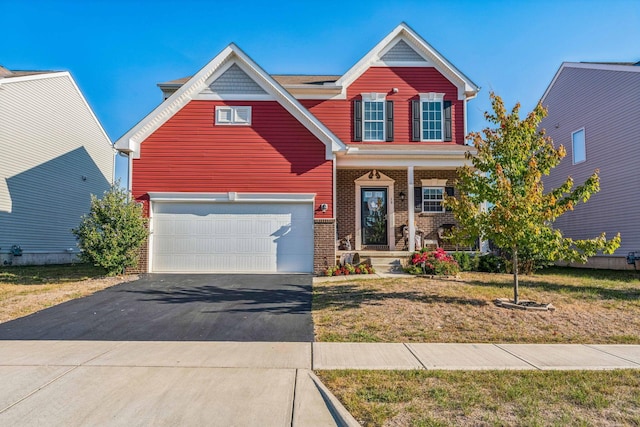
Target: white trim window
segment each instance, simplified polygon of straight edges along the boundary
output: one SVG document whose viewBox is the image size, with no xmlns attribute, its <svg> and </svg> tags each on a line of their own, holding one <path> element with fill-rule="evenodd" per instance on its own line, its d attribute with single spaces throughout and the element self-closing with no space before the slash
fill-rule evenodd
<svg viewBox="0 0 640 427">
<path fill-rule="evenodd" d="M 251 125 L 251 106 L 215 106 L 215 125 Z"/>
<path fill-rule="evenodd" d="M 385 95 L 378 93 L 366 93 L 362 95 L 362 103 L 363 113 L 362 117 L 363 129 L 363 141 L 385 141 Z"/>
<path fill-rule="evenodd" d="M 444 93 L 429 93 L 420 95 L 421 113 L 421 141 L 444 141 L 444 128 L 443 103 Z"/>
<path fill-rule="evenodd" d="M 433 213 L 438 213 L 446 211 L 442 205 L 442 201 L 444 200 L 445 188 L 443 187 L 422 187 L 422 212 Z"/>
<path fill-rule="evenodd" d="M 574 131 L 571 136 L 572 140 L 572 148 L 573 164 L 581 163 L 586 161 L 586 148 L 585 129 L 581 127 L 581 129 Z"/>
</svg>

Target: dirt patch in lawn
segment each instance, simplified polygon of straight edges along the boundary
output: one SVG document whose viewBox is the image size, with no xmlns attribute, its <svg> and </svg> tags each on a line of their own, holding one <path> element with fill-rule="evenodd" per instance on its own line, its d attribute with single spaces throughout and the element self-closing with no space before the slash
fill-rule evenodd
<svg viewBox="0 0 640 427">
<path fill-rule="evenodd" d="M 640 343 L 640 279 L 632 272 L 610 272 L 563 269 L 553 269 L 547 272 L 522 279 L 520 293 L 522 298 L 553 304 L 557 310 L 539 312 L 512 310 L 496 307 L 494 299 L 511 296 L 511 275 L 464 273 L 459 278 L 445 280 L 405 277 L 401 278 L 314 283 L 313 316 L 317 341 L 372 342 L 504 342 L 527 343 Z"/>
<path fill-rule="evenodd" d="M 115 285 L 137 279 L 138 275 L 132 275 L 113 277 L 104 277 L 102 271 L 93 267 L 81 265 L 79 266 L 50 266 L 28 267 L 13 267 L 0 269 L 0 323 L 5 322 L 28 315 L 52 306 L 74 299 L 86 296 Z"/>
</svg>

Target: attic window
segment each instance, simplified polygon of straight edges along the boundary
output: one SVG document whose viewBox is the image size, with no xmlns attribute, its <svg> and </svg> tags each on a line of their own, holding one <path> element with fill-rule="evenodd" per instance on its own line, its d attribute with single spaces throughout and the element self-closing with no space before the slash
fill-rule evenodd
<svg viewBox="0 0 640 427">
<path fill-rule="evenodd" d="M 251 125 L 251 106 L 216 106 L 215 111 L 215 125 Z"/>
</svg>

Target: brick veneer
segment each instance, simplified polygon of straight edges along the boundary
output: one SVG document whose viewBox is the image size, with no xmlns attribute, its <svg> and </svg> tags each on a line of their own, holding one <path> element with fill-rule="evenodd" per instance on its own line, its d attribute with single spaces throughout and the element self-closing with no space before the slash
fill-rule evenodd
<svg viewBox="0 0 640 427">
<path fill-rule="evenodd" d="M 315 274 L 320 274 L 328 267 L 335 265 L 336 253 L 336 244 L 335 223 L 335 219 L 314 219 L 314 240 L 315 244 L 314 253 L 314 270 Z"/>
<path fill-rule="evenodd" d="M 337 238 L 342 239 L 350 234 L 353 248 L 355 246 L 355 223 L 356 207 L 355 180 L 368 173 L 372 169 L 338 169 L 337 174 L 337 213 L 336 218 Z M 392 170 L 379 169 L 378 171 L 394 180 L 395 194 L 388 197 L 394 197 L 394 225 L 395 247 L 391 247 L 390 250 L 407 250 L 402 231 L 402 226 L 408 223 L 408 196 L 407 173 L 406 169 Z M 438 227 L 444 224 L 455 223 L 452 212 L 436 213 L 416 213 L 414 217 L 416 229 L 426 232 L 426 239 L 436 240 Z M 447 186 L 453 186 L 457 175 L 455 170 L 416 170 L 414 172 L 414 186 L 419 187 L 422 179 L 447 179 Z M 406 196 L 403 202 L 399 197 L 400 192 L 404 192 Z M 371 185 L 375 186 L 375 179 L 371 179 Z"/>
</svg>

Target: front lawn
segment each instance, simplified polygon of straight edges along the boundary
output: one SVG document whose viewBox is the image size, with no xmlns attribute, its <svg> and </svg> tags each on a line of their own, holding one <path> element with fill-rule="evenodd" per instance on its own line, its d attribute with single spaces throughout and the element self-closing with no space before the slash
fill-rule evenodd
<svg viewBox="0 0 640 427">
<path fill-rule="evenodd" d="M 542 425 L 582 426 L 591 425 L 640 425 L 640 376 L 636 370 L 612 371 L 419 371 L 318 371 L 318 376 L 363 426 L 415 426 Z"/>
<path fill-rule="evenodd" d="M 313 315 L 316 341 L 370 342 L 453 342 L 528 343 L 640 343 L 640 275 L 632 271 L 608 271 L 562 268 L 552 268 L 530 276 L 521 276 L 520 298 L 553 304 L 557 310 L 552 312 L 517 311 L 496 307 L 493 302 L 498 297 L 512 297 L 512 276 L 506 274 L 462 273 L 458 279 L 431 279 L 408 277 L 363 280 L 359 278 L 342 282 L 314 283 Z"/>
<path fill-rule="evenodd" d="M 138 276 L 105 277 L 102 269 L 86 264 L 67 265 L 23 266 L 0 267 L 0 323 L 31 314 L 54 305 L 73 299 L 89 295 L 106 288 L 127 281 L 133 280 Z"/>
</svg>

